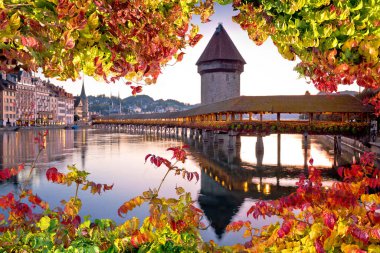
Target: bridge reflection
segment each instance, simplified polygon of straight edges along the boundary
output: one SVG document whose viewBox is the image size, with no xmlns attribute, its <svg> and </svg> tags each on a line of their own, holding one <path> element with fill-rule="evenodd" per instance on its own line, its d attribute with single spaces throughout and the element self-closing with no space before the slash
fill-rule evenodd
<svg viewBox="0 0 380 253">
<path fill-rule="evenodd" d="M 268 137 L 259 136 L 255 137 L 237 137 L 237 145 L 230 149 L 225 141 L 211 142 L 203 142 L 198 139 L 188 138 L 182 140 L 190 146 L 191 158 L 201 167 L 201 187 L 198 202 L 201 207 L 219 239 L 223 236 L 226 227 L 233 219 L 247 199 L 256 200 L 261 199 L 265 200 L 276 199 L 296 191 L 296 183 L 300 175 L 307 172 L 307 163 L 310 158 L 310 150 L 314 150 L 317 145 L 320 152 L 330 164 L 315 162 L 316 167 L 323 169 L 324 186 L 328 187 L 338 179 L 333 165 L 344 165 L 350 162 L 353 156 L 359 156 L 357 152 L 344 152 L 340 155 L 328 152 L 332 147 L 323 141 L 324 137 L 309 136 L 308 138 L 293 135 L 286 138 L 294 138 L 299 141 L 298 150 L 285 150 L 289 147 L 281 148 L 281 140 L 285 137 L 279 135 Z M 282 164 L 280 159 L 290 151 L 294 154 L 301 153 L 304 157 L 302 163 Z M 255 143 L 255 147 L 249 145 L 251 156 L 255 157 L 254 162 L 248 161 L 241 155 L 242 149 L 246 149 L 247 144 Z M 269 145 L 271 149 L 265 150 L 264 146 L 268 138 L 277 140 L 277 148 L 273 151 L 273 145 Z M 277 153 L 277 158 L 270 161 L 264 159 L 264 152 L 269 153 Z M 282 142 L 288 143 L 290 141 L 286 139 Z"/>
</svg>

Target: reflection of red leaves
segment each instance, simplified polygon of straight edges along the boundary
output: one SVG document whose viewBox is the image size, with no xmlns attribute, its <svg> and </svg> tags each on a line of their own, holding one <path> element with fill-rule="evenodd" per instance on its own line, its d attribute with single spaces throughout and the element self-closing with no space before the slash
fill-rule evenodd
<svg viewBox="0 0 380 253">
<path fill-rule="evenodd" d="M 132 94 L 134 97 L 137 93 L 141 93 L 142 91 L 142 86 L 130 86 L 132 90 Z"/>
</svg>

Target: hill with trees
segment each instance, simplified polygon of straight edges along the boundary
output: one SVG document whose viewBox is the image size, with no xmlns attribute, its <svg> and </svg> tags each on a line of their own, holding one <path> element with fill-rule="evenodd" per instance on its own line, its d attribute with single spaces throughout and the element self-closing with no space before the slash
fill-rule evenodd
<svg viewBox="0 0 380 253">
<path fill-rule="evenodd" d="M 88 96 L 89 106 L 89 111 L 99 113 L 97 114 L 104 115 L 117 114 L 121 111 L 122 114 L 145 113 L 159 112 L 178 111 L 182 110 L 189 109 L 192 105 L 184 103 L 172 99 L 164 100 L 163 99 L 155 100 L 149 96 L 146 95 L 130 96 L 120 100 L 117 96 L 107 97 L 104 95 L 100 95 L 98 96 Z"/>
</svg>

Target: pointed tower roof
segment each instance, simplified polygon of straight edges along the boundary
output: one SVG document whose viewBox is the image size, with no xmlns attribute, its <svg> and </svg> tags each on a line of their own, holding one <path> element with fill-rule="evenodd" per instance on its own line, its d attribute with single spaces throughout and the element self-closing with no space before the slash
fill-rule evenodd
<svg viewBox="0 0 380 253">
<path fill-rule="evenodd" d="M 205 49 L 195 65 L 198 65 L 204 62 L 216 60 L 230 60 L 239 61 L 244 64 L 246 63 L 231 39 L 225 30 L 222 24 L 219 24 L 217 28 Z"/>
<path fill-rule="evenodd" d="M 82 88 L 80 96 L 80 98 L 85 99 L 87 98 L 85 91 L 84 83 L 84 79 L 82 83 Z"/>
</svg>

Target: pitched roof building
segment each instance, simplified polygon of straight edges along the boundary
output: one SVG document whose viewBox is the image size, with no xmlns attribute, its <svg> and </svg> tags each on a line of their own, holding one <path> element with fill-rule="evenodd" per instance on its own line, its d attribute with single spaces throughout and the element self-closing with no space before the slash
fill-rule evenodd
<svg viewBox="0 0 380 253">
<path fill-rule="evenodd" d="M 240 96 L 240 75 L 244 70 L 244 65 L 246 63 L 229 36 L 221 24 L 220 23 L 196 64 L 198 67 L 198 72 L 201 76 L 201 104 L 203 105 L 221 101 Z"/>
</svg>

